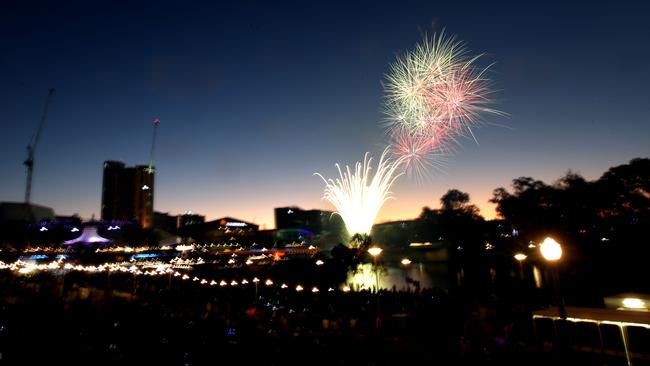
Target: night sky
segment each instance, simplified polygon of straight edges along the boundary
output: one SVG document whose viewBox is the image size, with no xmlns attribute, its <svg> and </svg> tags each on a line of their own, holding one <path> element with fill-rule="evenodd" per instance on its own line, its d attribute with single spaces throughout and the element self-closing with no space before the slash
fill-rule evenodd
<svg viewBox="0 0 650 366">
<path fill-rule="evenodd" d="M 0 5 L 0 201 L 20 201 L 24 198 L 26 146 L 38 124 L 49 87 L 57 88 L 36 154 L 32 202 L 53 207 L 58 214 L 79 214 L 84 218 L 99 217 L 103 160 L 123 160 L 127 165 L 148 164 L 153 118 L 161 118 L 154 161 L 156 168 L 155 210 L 175 214 L 190 210 L 212 219 L 226 215 L 273 227 L 273 207 L 297 205 L 303 208 L 333 208 L 321 199 L 324 185 L 314 172 L 333 177 L 336 163 L 353 164 L 367 151 L 377 156 L 388 143 L 382 127 L 382 81 L 396 55 L 412 49 L 424 33 L 443 30 L 465 41 L 472 53 L 485 53 L 482 64 L 495 63 L 490 74 L 498 90 L 496 108 L 508 113 L 507 117 L 488 116 L 475 133 L 478 143 L 468 139 L 434 178 L 421 184 L 403 177 L 393 189 L 396 199 L 385 204 L 378 221 L 416 217 L 424 206 L 439 207 L 439 199 L 450 187 L 466 191 L 488 219 L 494 217 L 494 207 L 487 202 L 494 188 L 508 186 L 513 178 L 527 175 L 551 183 L 570 169 L 594 180 L 610 167 L 650 155 L 650 35 L 649 6 L 618 3 L 595 5 L 593 1 L 563 5 L 540 2 L 535 6 L 438 1 L 350 4 L 325 0 L 317 5 L 247 1 L 231 5 L 209 5 L 191 1 L 54 1 L 47 3 L 18 0 L 1 0 Z"/>
</svg>

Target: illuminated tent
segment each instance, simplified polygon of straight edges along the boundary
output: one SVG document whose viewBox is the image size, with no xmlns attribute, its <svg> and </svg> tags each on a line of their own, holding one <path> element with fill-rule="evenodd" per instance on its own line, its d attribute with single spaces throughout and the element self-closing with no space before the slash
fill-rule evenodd
<svg viewBox="0 0 650 366">
<path fill-rule="evenodd" d="M 87 245 L 96 244 L 107 243 L 112 240 L 101 237 L 97 232 L 97 226 L 85 226 L 80 236 L 74 239 L 66 241 L 62 244 L 66 245 L 83 244 Z"/>
</svg>

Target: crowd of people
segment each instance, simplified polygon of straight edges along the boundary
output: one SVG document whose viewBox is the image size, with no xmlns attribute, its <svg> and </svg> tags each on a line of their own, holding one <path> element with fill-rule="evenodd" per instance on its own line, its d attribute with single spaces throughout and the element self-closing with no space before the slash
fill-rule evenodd
<svg viewBox="0 0 650 366">
<path fill-rule="evenodd" d="M 451 361 L 447 364 L 491 364 L 518 363 L 518 356 L 529 357 L 530 349 L 524 346 L 527 335 L 517 321 L 517 312 L 494 298 L 478 301 L 440 289 L 409 291 L 383 290 L 378 293 L 365 291 L 356 292 L 324 291 L 317 293 L 272 287 L 206 287 L 183 281 L 168 283 L 165 279 L 151 278 L 135 283 L 126 275 L 108 281 L 103 277 L 82 273 L 70 274 L 63 278 L 47 273 L 24 276 L 0 272 L 0 364 L 34 364 L 38 363 L 112 365 L 209 365 L 227 362 L 261 365 L 380 365 Z"/>
</svg>

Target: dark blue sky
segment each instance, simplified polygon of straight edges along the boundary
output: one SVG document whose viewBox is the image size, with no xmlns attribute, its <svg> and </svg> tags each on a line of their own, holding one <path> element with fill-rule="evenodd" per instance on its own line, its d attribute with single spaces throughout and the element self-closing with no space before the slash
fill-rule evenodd
<svg viewBox="0 0 650 366">
<path fill-rule="evenodd" d="M 396 55 L 411 49 L 425 32 L 445 30 L 465 41 L 473 53 L 485 53 L 484 64 L 495 62 L 491 75 L 499 91 L 497 107 L 510 117 L 490 117 L 475 132 L 479 144 L 469 140 L 448 162 L 447 168 L 423 185 L 402 178 L 393 189 L 396 199 L 385 205 L 379 220 L 415 217 L 424 205 L 437 207 L 440 196 L 450 187 L 467 191 L 488 218 L 493 216 L 493 207 L 486 202 L 494 188 L 508 185 L 513 178 L 525 175 L 552 182 L 571 168 L 593 180 L 609 167 L 650 155 L 650 37 L 649 6 L 630 3 L 595 4 L 591 1 L 566 5 L 543 2 L 533 6 L 492 3 L 401 1 L 390 4 L 321 2 L 314 5 L 249 1 L 227 5 L 206 5 L 196 1 L 76 1 L 42 2 L 3 0 L 0 5 L 0 201 L 20 201 L 24 196 L 26 146 L 37 125 L 49 87 L 57 89 L 36 155 L 32 200 L 64 214 L 80 213 L 84 218 L 100 212 L 102 161 L 119 159 L 130 165 L 148 163 L 153 118 L 161 117 L 156 153 L 156 210 L 175 213 L 191 210 L 213 218 L 229 215 L 273 227 L 273 207 L 296 204 L 305 208 L 332 208 L 321 199 L 323 183 L 311 173 L 335 174 L 334 163 L 355 163 L 367 150 L 377 156 L 387 143 L 381 125 L 382 81 Z"/>
</svg>

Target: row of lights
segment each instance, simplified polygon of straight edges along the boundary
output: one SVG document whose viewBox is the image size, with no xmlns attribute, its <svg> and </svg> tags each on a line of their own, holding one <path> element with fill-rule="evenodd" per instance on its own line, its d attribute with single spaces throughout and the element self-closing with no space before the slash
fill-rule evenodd
<svg viewBox="0 0 650 366">
<path fill-rule="evenodd" d="M 107 263 L 100 266 L 89 266 L 73 265 L 68 263 L 64 265 L 64 269 L 77 270 L 77 271 L 94 272 L 107 270 L 111 272 L 115 271 L 128 272 L 138 275 L 160 275 L 169 274 L 170 276 L 179 277 L 183 280 L 189 280 L 190 276 L 174 270 L 176 262 L 180 260 L 176 258 L 169 264 L 165 264 L 161 263 L 156 265 L 156 269 L 151 271 L 142 271 L 135 265 L 131 263 L 115 263 L 111 264 Z M 60 269 L 60 261 L 47 264 L 34 264 L 22 261 L 18 261 L 8 265 L 0 261 L 0 269 L 7 269 L 16 270 L 21 273 L 29 273 L 35 270 L 55 270 Z M 210 281 L 204 278 L 193 277 L 192 281 L 198 281 L 200 284 L 214 286 L 218 285 L 222 287 L 227 286 L 236 286 L 240 284 L 235 280 L 228 282 L 224 280 L 218 282 L 214 280 Z M 383 249 L 373 245 L 368 251 L 375 260 L 382 253 Z M 401 264 L 405 266 L 411 264 L 411 260 L 407 258 L 401 259 Z M 317 259 L 314 263 L 319 267 L 326 263 L 321 259 Z M 304 291 L 303 286 L 299 284 L 294 288 L 298 292 Z M 273 286 L 273 280 L 267 279 L 264 284 L 268 286 Z M 350 292 L 351 288 L 345 285 L 342 289 L 343 292 Z M 311 291 L 315 293 L 320 292 L 319 287 L 313 287 Z M 244 285 L 250 283 L 244 278 L 240 283 Z M 260 280 L 254 277 L 253 282 L 256 286 Z M 289 287 L 284 283 L 279 288 L 285 289 Z M 248 265 L 253 261 L 247 260 Z M 332 287 L 328 291 L 335 291 Z"/>
<path fill-rule="evenodd" d="M 212 243 L 208 244 L 181 244 L 174 246 L 167 245 L 158 247 L 159 246 L 140 246 L 136 247 L 126 246 L 118 246 L 102 248 L 98 248 L 94 251 L 98 253 L 110 252 L 119 253 L 123 252 L 125 253 L 151 251 L 164 251 L 171 250 L 184 251 L 199 251 L 206 252 L 214 248 L 236 248 L 232 251 L 239 251 L 246 250 L 238 243 L 219 243 L 217 244 Z M 32 253 L 33 252 L 65 252 L 66 248 L 61 247 L 43 246 L 44 247 L 39 246 L 32 248 L 26 248 L 24 252 Z M 319 249 L 312 245 L 309 245 L 306 249 L 310 251 L 316 251 Z M 296 244 L 296 246 L 286 245 L 289 247 L 303 246 L 303 244 Z M 261 248 L 261 252 L 270 251 L 266 248 Z M 43 231 L 47 231 L 47 228 L 43 227 Z"/>
<path fill-rule="evenodd" d="M 47 264 L 37 264 L 18 260 L 12 263 L 6 263 L 0 260 L 0 270 L 6 269 L 23 274 L 28 274 L 40 271 L 47 271 L 66 270 L 91 273 L 102 272 L 115 272 L 130 273 L 136 276 L 142 275 L 149 276 L 159 276 L 166 275 L 176 277 L 180 277 L 181 280 L 187 281 L 198 282 L 200 285 L 226 287 L 227 286 L 236 287 L 240 285 L 246 285 L 252 282 L 256 287 L 261 280 L 256 276 L 250 281 L 244 278 L 240 281 L 234 280 L 228 281 L 224 280 L 218 281 L 211 279 L 201 278 L 176 271 L 167 264 L 161 264 L 152 270 L 142 270 L 137 266 L 126 262 L 118 263 L 105 263 L 101 265 L 95 266 L 74 265 L 70 263 L 64 263 L 60 260 L 51 262 Z M 297 284 L 294 288 L 296 292 L 302 292 L 306 290 L 301 284 Z M 269 278 L 263 282 L 268 287 L 274 286 L 275 282 Z M 317 286 L 313 286 L 310 290 L 313 293 L 318 293 L 322 290 Z M 351 292 L 351 288 L 347 285 L 340 289 L 344 292 Z M 282 290 L 291 287 L 285 283 L 278 285 Z M 332 292 L 336 290 L 330 286 L 327 291 Z"/>
</svg>

